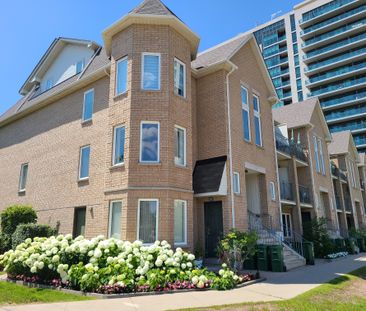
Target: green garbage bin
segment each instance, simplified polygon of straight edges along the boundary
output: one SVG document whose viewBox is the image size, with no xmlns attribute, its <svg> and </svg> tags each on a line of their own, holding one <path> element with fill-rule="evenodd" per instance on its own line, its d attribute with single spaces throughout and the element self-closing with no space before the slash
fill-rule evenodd
<svg viewBox="0 0 366 311">
<path fill-rule="evenodd" d="M 356 252 L 356 248 L 355 241 L 352 239 L 348 239 L 350 238 L 346 239 L 345 238 L 346 250 L 349 254 L 355 254 Z"/>
<path fill-rule="evenodd" d="M 282 245 L 273 245 L 269 247 L 272 271 L 275 272 L 284 272 L 285 270 L 284 262 L 283 249 Z"/>
<path fill-rule="evenodd" d="M 337 251 L 342 252 L 340 251 L 345 251 L 346 249 L 345 240 L 343 239 L 339 239 L 341 238 L 333 240 L 335 241 L 335 246 L 336 244 Z"/>
<path fill-rule="evenodd" d="M 304 256 L 306 260 L 306 264 L 309 265 L 314 265 L 315 263 L 314 247 L 312 242 L 304 242 L 303 245 Z"/>
<path fill-rule="evenodd" d="M 258 245 L 257 248 L 257 264 L 258 270 L 265 271 L 269 271 L 268 251 L 268 246 L 266 245 Z"/>
<path fill-rule="evenodd" d="M 250 257 L 244 261 L 243 268 L 246 270 L 257 270 L 257 254 L 254 254 L 254 255 Z"/>
<path fill-rule="evenodd" d="M 366 252 L 366 247 L 364 238 L 357 238 L 357 244 L 360 250 L 360 252 Z"/>
</svg>

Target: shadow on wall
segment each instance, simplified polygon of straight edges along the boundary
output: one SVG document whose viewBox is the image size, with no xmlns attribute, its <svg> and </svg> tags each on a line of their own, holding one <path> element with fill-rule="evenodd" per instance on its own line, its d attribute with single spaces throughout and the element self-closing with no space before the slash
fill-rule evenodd
<svg viewBox="0 0 366 311">
<path fill-rule="evenodd" d="M 93 87 L 95 91 L 95 96 L 93 114 L 95 114 L 103 110 L 108 108 L 109 98 L 109 84 L 105 81 L 110 78 L 105 77 L 94 83 L 92 87 L 90 86 L 77 91 L 35 112 L 12 123 L 11 123 L 0 129 L 0 149 L 22 143 L 33 137 L 37 136 L 63 125 L 77 121 L 80 122 L 80 129 L 82 126 L 81 121 L 83 108 L 84 92 Z"/>
</svg>

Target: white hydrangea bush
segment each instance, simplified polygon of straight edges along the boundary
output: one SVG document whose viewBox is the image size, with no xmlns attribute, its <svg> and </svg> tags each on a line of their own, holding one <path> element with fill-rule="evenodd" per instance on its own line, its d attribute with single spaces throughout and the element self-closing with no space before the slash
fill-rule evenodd
<svg viewBox="0 0 366 311">
<path fill-rule="evenodd" d="M 231 280 L 234 285 L 244 280 L 225 268 L 218 276 L 205 270 L 196 269 L 194 264 L 195 256 L 179 248 L 175 250 L 165 241 L 157 241 L 151 245 L 143 245 L 141 241 L 130 242 L 113 239 L 106 239 L 102 235 L 89 240 L 81 236 L 73 240 L 71 235 L 60 235 L 56 237 L 28 239 L 22 244 L 0 256 L 0 264 L 7 273 L 9 278 L 29 280 L 36 282 L 56 284 L 86 291 L 121 292 L 160 290 L 182 288 L 202 288 L 213 287 L 223 278 Z"/>
</svg>

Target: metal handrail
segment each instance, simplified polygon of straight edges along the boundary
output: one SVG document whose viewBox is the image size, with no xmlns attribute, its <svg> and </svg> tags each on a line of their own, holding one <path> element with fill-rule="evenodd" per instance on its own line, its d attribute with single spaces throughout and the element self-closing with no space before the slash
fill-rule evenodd
<svg viewBox="0 0 366 311">
<path fill-rule="evenodd" d="M 260 237 L 261 243 L 266 244 L 273 244 L 274 242 L 279 245 L 284 245 L 288 247 L 301 256 L 304 257 L 304 249 L 303 244 L 308 241 L 303 238 L 302 235 L 292 230 L 291 231 L 291 237 L 287 237 L 285 238 L 276 234 L 276 230 L 273 229 L 273 225 L 271 222 L 268 227 L 268 225 L 264 224 L 263 220 L 261 216 L 252 212 L 248 210 L 249 228 L 251 231 L 255 231 Z M 269 216 L 268 220 L 272 221 L 272 218 L 269 214 L 264 216 Z"/>
</svg>

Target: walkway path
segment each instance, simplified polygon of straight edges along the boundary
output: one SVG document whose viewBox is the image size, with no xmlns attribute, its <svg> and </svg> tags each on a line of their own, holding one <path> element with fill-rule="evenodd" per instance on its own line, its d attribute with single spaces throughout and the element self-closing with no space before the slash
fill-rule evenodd
<svg viewBox="0 0 366 311">
<path fill-rule="evenodd" d="M 319 262 L 314 266 L 307 266 L 285 273 L 277 273 L 267 272 L 261 274 L 268 280 L 250 286 L 223 292 L 213 291 L 180 293 L 129 298 L 64 303 L 44 304 L 16 306 L 12 307 L 8 306 L 0 307 L 0 311 L 84 311 L 82 310 L 93 311 L 106 310 L 111 311 L 150 310 L 148 311 L 175 309 L 194 307 L 205 307 L 209 306 L 247 302 L 268 301 L 286 299 L 292 298 L 340 275 L 349 272 L 366 265 L 366 256 L 363 254 L 348 257 L 331 263 Z"/>
</svg>

